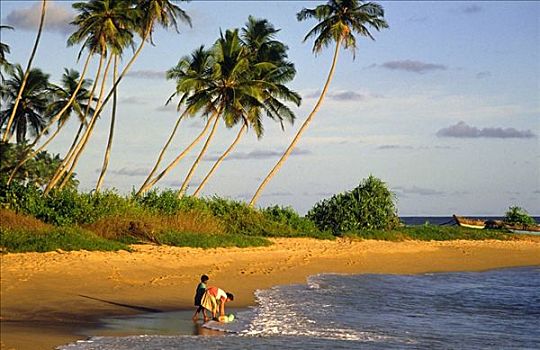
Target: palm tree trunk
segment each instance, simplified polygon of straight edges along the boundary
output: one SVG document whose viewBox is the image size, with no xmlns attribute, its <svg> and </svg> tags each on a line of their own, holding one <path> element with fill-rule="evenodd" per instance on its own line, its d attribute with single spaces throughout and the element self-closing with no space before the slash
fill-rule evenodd
<svg viewBox="0 0 540 350">
<path fill-rule="evenodd" d="M 65 169 L 72 158 L 72 156 L 75 151 L 77 144 L 78 137 L 77 137 L 66 154 L 66 155 L 57 169 L 55 173 L 48 184 L 45 189 L 45 193 L 49 192 L 52 185 L 57 183 L 58 180 L 62 175 Z M 94 95 L 95 90 L 98 84 L 104 60 L 104 52 L 102 51 L 99 61 L 98 67 L 92 87 L 90 93 L 90 98 L 84 115 L 83 120 L 85 120 L 89 112 Z M 78 136 L 81 130 L 79 128 Z M 96 100 L 96 108 L 98 102 Z M 86 127 L 89 128 L 90 124 Z"/>
<path fill-rule="evenodd" d="M 66 173 L 59 187 L 60 190 L 66 185 L 71 175 L 74 171 L 82 154 L 88 143 L 93 132 L 94 128 L 97 123 L 98 116 L 97 111 L 99 107 L 100 111 L 104 103 L 103 101 L 103 97 L 105 89 L 107 77 L 114 55 L 111 54 L 104 71 L 102 83 L 95 111 L 89 123 L 89 125 L 82 137 L 78 147 L 72 156 L 73 160 L 70 169 Z"/>
<path fill-rule="evenodd" d="M 146 41 L 151 31 L 149 26 L 141 40 L 141 43 L 136 51 L 126 66 L 125 66 L 117 80 L 114 83 L 106 97 L 100 105 L 100 107 L 95 110 L 94 116 L 99 116 L 102 110 L 125 75 L 142 50 Z M 88 132 L 90 128 L 90 133 L 93 129 L 93 123 L 89 123 L 91 124 L 86 131 Z M 46 194 L 51 190 L 47 188 L 43 194 Z M 73 164 L 69 172 L 71 174 L 74 168 Z M 81 148 L 83 149 L 86 144 L 86 140 Z M 75 165 L 77 161 L 74 161 Z M 80 157 L 80 151 L 79 154 Z"/>
<path fill-rule="evenodd" d="M 249 205 L 253 207 L 256 203 L 263 190 L 290 155 L 304 132 L 319 109 L 326 94 L 333 76 L 338 58 L 341 40 L 341 38 L 336 41 L 336 46 L 332 63 L 327 79 L 320 96 L 312 111 L 304 122 L 288 147 L 280 159 L 260 185 L 250 202 Z"/>
<path fill-rule="evenodd" d="M 178 198 L 183 197 L 186 191 L 190 181 L 194 173 L 206 151 L 214 135 L 217 128 L 218 123 L 220 119 L 219 117 L 216 117 L 216 120 L 215 120 L 209 135 L 198 156 L 193 164 L 184 181 L 178 193 Z"/>
<path fill-rule="evenodd" d="M 20 167 L 24 165 L 27 161 L 31 159 L 40 152 L 58 135 L 61 130 L 65 125 L 65 123 L 62 123 L 49 138 L 46 142 L 42 144 L 39 148 L 31 152 L 24 157 L 16 166 L 11 173 L 9 178 L 7 182 L 7 186 L 11 183 Z"/>
<path fill-rule="evenodd" d="M 46 10 L 46 0 L 42 0 L 42 7 L 39 27 L 35 42 L 31 53 L 21 85 L 16 99 L 14 105 L 12 112 L 8 120 L 4 135 L 2 141 L 7 142 L 11 136 L 10 129 L 15 117 L 17 109 L 29 75 L 33 59 L 34 59 L 40 39 L 44 23 L 45 16 Z"/>
<path fill-rule="evenodd" d="M 117 90 L 114 91 L 111 119 L 110 129 L 108 141 L 104 159 L 102 169 L 96 185 L 96 191 L 99 191 L 101 187 L 104 180 L 104 177 L 108 167 L 114 134 L 115 119 L 116 115 L 117 101 Z M 114 57 L 114 62 L 113 81 L 115 81 L 117 77 L 118 71 L 118 57 L 116 54 Z"/>
<path fill-rule="evenodd" d="M 134 62 L 142 50 L 147 39 L 151 31 L 151 27 L 149 26 L 141 39 L 141 43 L 135 52 L 130 60 L 123 69 L 117 80 L 113 82 L 112 86 L 104 100 L 100 108 L 96 108 L 96 112 L 99 117 L 102 110 L 111 97 L 123 78 L 127 73 Z"/>
<path fill-rule="evenodd" d="M 184 158 L 192 149 L 196 145 L 197 145 L 209 129 L 214 118 L 217 118 L 218 114 L 216 111 L 208 120 L 204 128 L 201 132 L 188 147 L 187 147 L 159 174 L 145 186 L 140 188 L 136 195 L 138 196 L 147 191 L 166 175 L 166 174 L 176 166 L 180 160 Z"/>
<path fill-rule="evenodd" d="M 162 149 L 154 166 L 150 173 L 148 175 L 144 182 L 141 186 L 141 189 L 145 188 L 145 187 L 150 181 L 153 175 L 154 175 L 158 168 L 164 156 L 165 152 L 169 146 L 173 139 L 175 135 L 181 121 L 187 113 L 187 109 L 179 117 L 167 141 Z M 138 196 L 140 193 L 140 189 L 137 194 Z"/>
<path fill-rule="evenodd" d="M 196 190 L 193 194 L 194 197 L 198 197 L 199 194 L 209 179 L 217 168 L 221 163 L 229 154 L 235 147 L 240 140 L 244 133 L 247 129 L 247 125 L 248 124 L 244 123 L 232 144 L 229 147 L 220 157 L 215 163 Z"/>
<path fill-rule="evenodd" d="M 73 103 L 79 90 L 82 85 L 92 53 L 90 51 L 86 60 L 82 73 L 81 73 L 79 82 L 74 91 L 70 99 L 62 109 L 52 118 L 50 120 L 47 126 L 41 130 L 34 140 L 27 148 L 32 149 L 49 128 L 58 120 Z M 7 184 L 9 184 L 12 180 L 16 171 L 30 159 L 31 159 L 38 153 L 42 150 L 58 135 L 60 130 L 66 124 L 61 124 L 49 139 L 42 145 L 36 150 L 29 153 L 19 162 L 11 174 Z"/>
</svg>

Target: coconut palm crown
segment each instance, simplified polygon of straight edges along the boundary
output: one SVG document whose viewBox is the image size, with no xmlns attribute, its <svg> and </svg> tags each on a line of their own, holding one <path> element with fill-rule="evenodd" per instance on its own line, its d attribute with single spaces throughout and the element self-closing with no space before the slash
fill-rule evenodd
<svg viewBox="0 0 540 350">
<path fill-rule="evenodd" d="M 378 31 L 384 28 L 388 28 L 387 22 L 383 19 L 384 15 L 384 10 L 380 4 L 369 2 L 365 3 L 357 0 L 331 0 L 326 4 L 320 5 L 313 9 L 303 9 L 297 15 L 297 19 L 300 21 L 313 18 L 320 22 L 308 32 L 303 41 L 314 38 L 313 53 L 320 53 L 322 49 L 331 45 L 337 42 L 341 42 L 345 48 L 351 50 L 354 56 L 356 49 L 356 40 L 354 33 L 374 39 L 367 27 L 372 27 Z"/>
<path fill-rule="evenodd" d="M 34 68 L 29 71 L 27 80 L 21 95 L 20 103 L 18 104 L 10 130 L 4 130 L 4 132 L 15 133 L 17 143 L 25 143 L 28 132 L 35 137 L 41 130 L 46 125 L 48 116 L 47 111 L 47 107 L 50 102 L 50 95 L 49 75 L 44 73 L 40 69 Z M 5 81 L 0 90 L 0 94 L 5 108 L 0 111 L 0 126 L 4 128 L 9 116 L 13 113 L 16 99 L 24 78 L 25 74 L 22 67 L 17 64 L 11 77 Z"/>
</svg>

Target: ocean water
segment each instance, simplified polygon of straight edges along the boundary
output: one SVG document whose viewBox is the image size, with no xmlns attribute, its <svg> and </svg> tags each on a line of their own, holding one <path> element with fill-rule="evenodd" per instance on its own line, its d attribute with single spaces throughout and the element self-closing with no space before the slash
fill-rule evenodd
<svg viewBox="0 0 540 350">
<path fill-rule="evenodd" d="M 97 336 L 58 348 L 64 350 L 69 350 L 181 349 L 389 349 L 538 349 L 540 344 L 540 267 L 528 267 L 479 272 L 423 274 L 419 275 L 351 275 L 323 274 L 310 277 L 305 285 L 278 286 L 256 292 L 257 307 L 237 311 L 235 322 L 219 325 L 220 330 L 229 332 L 219 336 L 171 334 L 175 331 L 162 325 L 162 335 L 156 334 L 160 327 L 153 323 L 150 332 L 145 332 L 144 328 L 138 329 L 138 335 L 123 336 Z M 156 319 L 174 319 L 174 313 L 165 313 Z M 189 321 L 190 314 L 184 314 L 185 322 Z M 131 319 L 132 326 L 138 323 Z"/>
</svg>

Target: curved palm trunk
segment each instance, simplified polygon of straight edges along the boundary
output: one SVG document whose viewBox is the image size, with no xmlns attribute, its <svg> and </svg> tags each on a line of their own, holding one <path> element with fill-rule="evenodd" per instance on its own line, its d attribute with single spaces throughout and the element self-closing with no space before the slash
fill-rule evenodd
<svg viewBox="0 0 540 350">
<path fill-rule="evenodd" d="M 73 160 L 71 164 L 70 168 L 66 173 L 62 181 L 59 186 L 59 189 L 62 189 L 67 183 L 71 175 L 74 171 L 78 163 L 78 162 L 84 151 L 92 134 L 98 118 L 97 110 L 98 106 L 101 109 L 104 104 L 103 99 L 107 77 L 112 62 L 113 56 L 112 54 L 107 63 L 104 73 L 101 87 L 96 108 L 88 127 L 86 131 L 83 135 L 80 142 L 79 141 L 79 146 L 76 150 L 73 155 Z"/>
<path fill-rule="evenodd" d="M 96 191 L 99 191 L 103 183 L 105 174 L 107 170 L 110 159 L 110 156 L 114 134 L 114 130 L 116 114 L 117 102 L 117 90 L 114 91 L 110 128 L 108 141 L 103 163 L 102 169 L 96 185 Z M 114 69 L 113 78 L 115 82 L 118 72 L 118 56 L 115 55 L 114 60 Z"/>
<path fill-rule="evenodd" d="M 145 186 L 140 188 L 136 195 L 140 195 L 147 191 L 166 175 L 166 174 L 176 166 L 181 159 L 182 159 L 199 143 L 210 127 L 213 120 L 217 117 L 218 113 L 216 111 L 208 120 L 204 128 L 201 132 L 188 147 L 187 147 L 159 174 Z"/>
<path fill-rule="evenodd" d="M 29 145 L 29 147 L 33 147 L 39 140 L 57 120 L 61 118 L 61 117 L 73 103 L 75 101 L 78 92 L 84 81 L 84 79 L 93 51 L 90 51 L 85 62 L 82 73 L 81 73 L 79 81 L 69 100 L 59 112 L 52 118 L 50 120 L 46 127 L 42 129 L 40 133 L 36 137 L 32 144 Z"/>
<path fill-rule="evenodd" d="M 141 43 L 128 63 L 124 68 L 122 72 L 118 78 L 114 83 L 112 87 L 106 97 L 101 104 L 99 108 L 96 108 L 94 115 L 99 116 L 102 110 L 125 75 L 142 50 L 146 41 L 151 31 L 151 27 L 146 28 L 146 32 L 141 40 Z M 76 164 L 77 160 L 75 160 L 70 169 L 69 174 L 73 173 L 74 167 Z M 91 124 L 86 131 L 91 133 L 93 129 L 93 123 L 89 123 Z M 51 191 L 49 190 L 45 189 L 44 195 Z M 81 148 L 83 149 L 86 144 L 86 140 Z M 78 159 L 81 152 L 78 152 L 78 156 L 75 158 Z M 58 182 L 57 178 L 55 185 Z"/>
<path fill-rule="evenodd" d="M 144 182 L 141 186 L 141 189 L 145 188 L 151 180 L 153 175 L 154 175 L 158 168 L 163 158 L 166 151 L 173 139 L 176 133 L 178 128 L 181 121 L 187 113 L 187 110 L 179 116 L 179 117 L 167 141 L 162 149 L 154 166 L 150 173 L 148 175 Z M 137 191 L 137 195 L 139 195 L 141 190 L 140 189 L 138 193 Z"/>
<path fill-rule="evenodd" d="M 4 135 L 2 141 L 6 142 L 10 139 L 11 135 L 9 131 L 11 127 L 15 117 L 17 109 L 29 75 L 32 62 L 35 56 L 40 39 L 44 23 L 45 16 L 46 10 L 46 0 L 42 0 L 42 7 L 40 21 L 36 38 L 26 69 L 16 100 L 15 99 L 13 110 L 8 120 Z"/>
<path fill-rule="evenodd" d="M 218 167 L 222 162 L 230 153 L 235 147 L 240 140 L 244 133 L 247 129 L 247 124 L 243 124 L 243 125 L 232 144 L 226 150 L 215 163 L 196 190 L 193 194 L 194 197 L 197 197 L 209 179 Z"/>
<path fill-rule="evenodd" d="M 8 186 L 13 180 L 17 172 L 27 161 L 31 159 L 40 152 L 58 135 L 61 130 L 65 125 L 65 123 L 62 123 L 49 138 L 46 142 L 42 144 L 39 148 L 31 152 L 22 159 L 16 166 L 11 173 L 7 183 Z"/>
<path fill-rule="evenodd" d="M 178 198 L 183 197 L 186 191 L 190 181 L 194 173 L 206 151 L 215 133 L 219 121 L 219 117 L 216 117 L 210 133 L 198 156 L 193 164 L 184 181 L 178 193 Z"/>
<path fill-rule="evenodd" d="M 52 187 L 56 184 L 70 162 L 78 144 L 78 138 L 81 131 L 82 127 L 81 127 L 78 132 L 77 136 L 66 154 L 64 158 L 46 187 L 44 194 L 48 193 Z M 90 99 L 89 101 L 82 120 L 86 120 L 94 97 L 94 93 L 99 83 L 99 79 L 101 72 L 104 60 L 103 50 L 99 60 L 98 67 L 92 87 L 90 93 Z M 91 127 L 87 124 L 87 128 Z M 96 100 L 96 104 L 98 103 Z"/>
<path fill-rule="evenodd" d="M 338 58 L 341 41 L 341 39 L 336 41 L 336 46 L 332 63 L 327 79 L 320 96 L 312 111 L 304 122 L 288 147 L 282 156 L 273 168 L 260 185 L 250 202 L 249 205 L 253 207 L 256 203 L 263 190 L 271 179 L 272 179 L 290 155 L 304 132 L 309 125 L 312 119 L 319 109 L 326 94 L 333 76 Z"/>
<path fill-rule="evenodd" d="M 76 87 L 72 95 L 64 107 L 52 118 L 50 120 L 46 127 L 42 129 L 40 133 L 36 137 L 34 141 L 29 145 L 29 149 L 33 148 L 40 139 L 45 133 L 66 111 L 70 107 L 74 101 L 79 90 L 82 85 L 88 67 L 92 52 L 90 52 L 87 58 L 82 72 L 80 78 L 79 82 Z M 55 132 L 51 136 L 47 141 L 36 150 L 31 152 L 20 161 L 12 172 L 8 181 L 7 184 L 11 182 L 17 170 L 29 160 L 46 147 L 59 133 L 65 124 L 66 123 L 60 125 Z"/>
</svg>

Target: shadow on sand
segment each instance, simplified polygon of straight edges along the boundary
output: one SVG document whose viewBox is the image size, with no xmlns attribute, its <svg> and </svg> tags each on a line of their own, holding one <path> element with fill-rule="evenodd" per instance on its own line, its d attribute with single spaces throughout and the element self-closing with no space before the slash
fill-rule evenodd
<svg viewBox="0 0 540 350">
<path fill-rule="evenodd" d="M 83 295 L 79 294 L 78 296 L 89 299 L 93 300 L 98 301 L 112 305 L 124 307 L 143 312 L 150 312 L 154 313 L 163 312 L 163 310 L 155 309 L 142 306 L 132 305 L 106 300 L 85 295 Z"/>
</svg>

